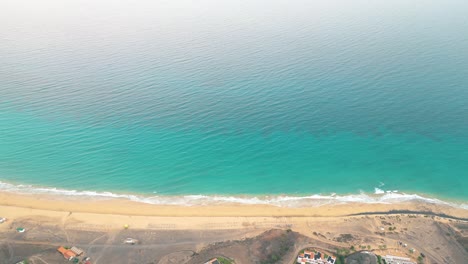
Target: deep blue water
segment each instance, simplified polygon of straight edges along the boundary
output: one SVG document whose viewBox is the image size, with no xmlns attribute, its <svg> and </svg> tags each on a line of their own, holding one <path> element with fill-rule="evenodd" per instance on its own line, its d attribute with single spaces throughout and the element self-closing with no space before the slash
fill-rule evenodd
<svg viewBox="0 0 468 264">
<path fill-rule="evenodd" d="M 112 4 L 108 1 L 47 1 L 39 3 L 7 1 L 0 10 L 0 182 L 66 189 L 166 195 L 268 195 L 355 194 L 361 191 L 373 193 L 376 188 L 466 201 L 468 197 L 468 28 L 468 2 L 462 1 L 268 1 L 162 1 L 124 1 Z"/>
</svg>

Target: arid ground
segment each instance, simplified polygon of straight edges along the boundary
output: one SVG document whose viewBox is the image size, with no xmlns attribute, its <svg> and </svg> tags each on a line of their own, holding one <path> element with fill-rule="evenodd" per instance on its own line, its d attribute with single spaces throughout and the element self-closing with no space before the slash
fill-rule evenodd
<svg viewBox="0 0 468 264">
<path fill-rule="evenodd" d="M 322 248 L 334 252 L 338 249 L 344 249 L 349 253 L 361 250 L 369 250 L 381 255 L 390 254 L 410 257 L 414 259 L 422 253 L 426 256 L 425 263 L 468 263 L 468 222 L 462 219 L 456 219 L 424 214 L 387 213 L 337 217 L 254 217 L 153 217 L 110 215 L 105 215 L 105 219 L 109 219 L 109 223 L 103 222 L 99 224 L 84 221 L 87 215 L 83 213 L 63 212 L 46 212 L 35 209 L 1 206 L 0 211 L 3 215 L 15 209 L 15 217 L 0 225 L 0 264 L 10 264 L 27 258 L 33 264 L 54 263 L 68 263 L 56 250 L 58 246 L 77 246 L 85 250 L 85 254 L 96 264 L 123 263 L 145 264 L 154 263 L 203 263 L 213 257 L 222 256 L 232 259 L 237 263 L 293 263 L 299 251 L 307 247 Z M 115 222 L 126 222 L 137 224 L 137 228 L 130 225 L 129 229 L 115 226 Z M 122 242 L 127 237 L 138 239 L 139 243 L 135 245 L 127 245 Z M 143 229 L 137 223 L 143 219 L 148 222 Z M 26 232 L 20 234 L 16 230 L 17 226 L 25 228 Z M 416 253 L 410 253 L 408 249 L 414 249 Z M 90 219 L 96 219 L 94 215 L 89 215 Z M 194 227 L 187 229 L 183 226 Z M 399 242 L 408 246 L 401 246 Z"/>
</svg>

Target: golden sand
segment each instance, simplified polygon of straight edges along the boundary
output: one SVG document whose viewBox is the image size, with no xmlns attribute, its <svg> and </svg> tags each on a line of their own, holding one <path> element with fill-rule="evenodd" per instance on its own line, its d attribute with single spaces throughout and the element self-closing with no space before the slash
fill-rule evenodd
<svg viewBox="0 0 468 264">
<path fill-rule="evenodd" d="M 173 206 L 148 204 L 121 199 L 99 200 L 94 201 L 89 199 L 62 199 L 58 196 L 36 195 L 23 195 L 6 192 L 0 192 L 0 217 L 6 217 L 12 219 L 35 216 L 39 217 L 66 217 L 72 214 L 78 226 L 90 228 L 94 227 L 102 229 L 122 228 L 123 224 L 128 224 L 133 228 L 147 228 L 152 225 L 166 226 L 171 229 L 207 229 L 215 227 L 219 229 L 228 228 L 241 228 L 247 226 L 251 223 L 270 223 L 274 226 L 282 223 L 310 221 L 344 217 L 361 213 L 387 213 L 393 210 L 405 210 L 415 212 L 422 212 L 447 215 L 460 218 L 468 218 L 468 210 L 442 205 L 417 202 L 409 202 L 394 204 L 376 204 L 354 203 L 340 204 L 301 208 L 292 208 L 263 205 L 241 205 L 237 204 L 194 206 Z"/>
</svg>

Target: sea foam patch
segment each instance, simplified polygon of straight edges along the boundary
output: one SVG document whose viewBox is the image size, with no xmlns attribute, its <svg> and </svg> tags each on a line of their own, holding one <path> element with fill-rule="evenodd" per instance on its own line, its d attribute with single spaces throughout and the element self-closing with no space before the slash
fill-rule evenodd
<svg viewBox="0 0 468 264">
<path fill-rule="evenodd" d="M 375 187 L 375 194 L 369 194 L 361 191 L 359 194 L 341 195 L 334 194 L 326 195 L 316 194 L 305 196 L 272 195 L 266 196 L 248 196 L 200 195 L 161 196 L 157 195 L 148 196 L 133 194 L 124 194 L 109 192 L 71 190 L 43 187 L 37 187 L 30 185 L 17 185 L 9 183 L 0 182 L 0 191 L 12 192 L 22 194 L 34 194 L 58 196 L 62 198 L 77 199 L 98 199 L 102 200 L 109 199 L 123 199 L 150 204 L 161 205 L 176 205 L 187 206 L 223 204 L 270 205 L 281 207 L 301 207 L 320 206 L 330 204 L 363 203 L 376 204 L 388 204 L 412 201 L 417 201 L 435 204 L 441 204 L 468 210 L 468 204 L 464 203 L 447 202 L 436 198 L 425 197 L 418 194 L 408 194 L 396 191 L 385 191 Z"/>
</svg>

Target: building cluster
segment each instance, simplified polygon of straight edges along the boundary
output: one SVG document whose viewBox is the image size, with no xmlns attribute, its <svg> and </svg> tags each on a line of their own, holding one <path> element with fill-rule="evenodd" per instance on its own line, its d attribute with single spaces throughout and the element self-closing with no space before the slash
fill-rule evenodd
<svg viewBox="0 0 468 264">
<path fill-rule="evenodd" d="M 76 247 L 66 248 L 62 246 L 58 248 L 57 251 L 61 253 L 64 258 L 75 263 L 77 263 L 80 261 L 80 257 L 81 257 L 84 264 L 91 264 L 90 259 L 89 257 L 85 257 L 83 256 L 84 252 L 83 250 Z"/>
<path fill-rule="evenodd" d="M 307 251 L 307 250 L 303 253 L 299 254 L 297 258 L 297 263 L 300 264 L 334 264 L 336 260 L 336 258 L 331 257 L 333 256 L 328 256 L 322 255 L 322 253 L 317 251 L 318 252 Z"/>
<path fill-rule="evenodd" d="M 411 259 L 410 258 L 395 256 L 387 255 L 382 257 L 385 261 L 388 264 L 416 264 L 415 262 L 411 261 Z"/>
</svg>

